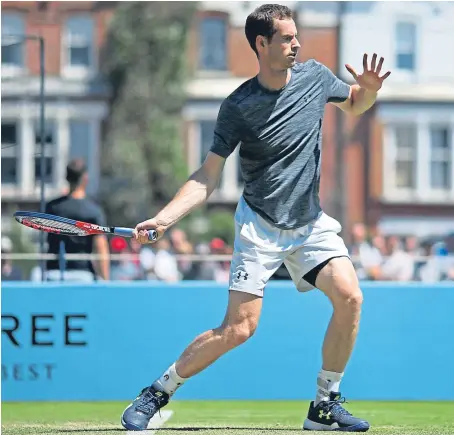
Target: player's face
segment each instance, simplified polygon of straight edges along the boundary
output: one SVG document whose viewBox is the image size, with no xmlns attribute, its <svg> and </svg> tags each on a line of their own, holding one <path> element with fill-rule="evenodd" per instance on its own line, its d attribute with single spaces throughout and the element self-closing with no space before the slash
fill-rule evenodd
<svg viewBox="0 0 454 435">
<path fill-rule="evenodd" d="M 297 39 L 297 31 L 295 23 L 293 20 L 285 19 L 287 20 L 274 20 L 276 31 L 268 45 L 268 58 L 271 68 L 275 70 L 285 70 L 291 67 L 295 64 L 298 51 L 301 46 L 300 45 Z"/>
</svg>

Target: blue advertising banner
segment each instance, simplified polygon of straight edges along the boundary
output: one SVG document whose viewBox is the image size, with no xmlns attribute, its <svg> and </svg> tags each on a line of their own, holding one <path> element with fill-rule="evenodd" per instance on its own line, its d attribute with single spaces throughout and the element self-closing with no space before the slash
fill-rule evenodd
<svg viewBox="0 0 454 435">
<path fill-rule="evenodd" d="M 226 286 L 210 282 L 185 282 L 173 285 L 160 283 L 136 282 L 132 283 L 65 284 L 2 283 L 2 400 L 7 401 L 67 400 L 130 400 L 174 361 L 194 337 L 208 329 L 219 326 L 223 319 L 228 297 Z M 360 331 L 356 347 L 342 384 L 342 391 L 349 399 L 392 400 L 454 400 L 454 379 L 448 375 L 441 384 L 436 380 L 449 369 L 454 357 L 454 314 L 454 284 L 437 284 L 426 286 L 420 284 L 362 283 L 365 298 Z M 308 399 L 314 397 L 316 376 L 321 364 L 321 345 L 332 310 L 327 298 L 317 290 L 300 295 L 289 282 L 271 282 L 266 290 L 263 312 L 258 330 L 252 339 L 223 357 L 210 367 L 189 381 L 176 394 L 176 399 Z"/>
</svg>

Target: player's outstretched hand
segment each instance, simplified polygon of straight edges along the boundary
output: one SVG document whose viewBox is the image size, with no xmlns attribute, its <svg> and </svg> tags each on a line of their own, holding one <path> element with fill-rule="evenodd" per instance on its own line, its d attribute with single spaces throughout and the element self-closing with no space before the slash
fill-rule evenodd
<svg viewBox="0 0 454 435">
<path fill-rule="evenodd" d="M 158 240 L 162 237 L 165 231 L 162 226 L 159 226 L 154 218 L 138 223 L 133 232 L 133 237 L 141 244 L 146 244 L 153 243 Z M 153 241 L 153 242 L 149 240 L 148 234 L 148 230 L 150 230 L 153 229 L 157 231 L 158 235 L 157 239 Z"/>
<path fill-rule="evenodd" d="M 381 57 L 377 66 L 377 55 L 375 52 L 372 57 L 370 68 L 370 70 L 368 66 L 368 55 L 366 54 L 363 55 L 363 68 L 364 70 L 362 74 L 358 74 L 352 66 L 348 64 L 345 65 L 346 68 L 353 77 L 360 87 L 369 91 L 373 92 L 377 92 L 382 86 L 383 81 L 391 74 L 390 70 L 381 76 L 380 74 L 383 64 L 385 58 Z"/>
</svg>

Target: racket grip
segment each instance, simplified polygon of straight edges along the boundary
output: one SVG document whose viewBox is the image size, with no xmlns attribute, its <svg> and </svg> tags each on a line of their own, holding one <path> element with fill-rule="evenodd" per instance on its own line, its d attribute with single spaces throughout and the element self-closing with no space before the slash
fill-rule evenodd
<svg viewBox="0 0 454 435">
<path fill-rule="evenodd" d="M 133 236 L 133 229 L 131 228 L 115 227 L 114 230 L 114 234 L 123 237 L 128 237 L 128 238 Z M 150 241 L 154 241 L 156 240 L 158 235 L 156 230 L 148 230 L 149 238 Z"/>
</svg>

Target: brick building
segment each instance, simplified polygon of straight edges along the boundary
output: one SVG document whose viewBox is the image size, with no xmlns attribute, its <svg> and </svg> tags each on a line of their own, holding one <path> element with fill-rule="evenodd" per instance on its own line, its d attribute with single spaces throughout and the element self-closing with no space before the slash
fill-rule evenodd
<svg viewBox="0 0 454 435">
<path fill-rule="evenodd" d="M 44 36 L 46 47 L 46 174 L 47 197 L 58 194 L 65 188 L 64 169 L 68 158 L 77 155 L 84 156 L 90 163 L 91 193 L 96 193 L 99 181 L 99 165 L 102 121 L 107 116 L 107 100 L 109 92 L 99 73 L 99 58 L 109 21 L 114 12 L 115 2 L 2 2 L 2 34 L 40 34 Z M 199 2 L 200 9 L 194 18 L 188 50 L 189 61 L 194 70 L 194 77 L 188 87 L 189 100 L 184 112 L 184 143 L 190 171 L 200 164 L 210 145 L 215 121 L 222 100 L 241 83 L 257 73 L 257 61 L 244 36 L 244 23 L 247 16 L 259 2 Z M 6 39 L 2 41 L 2 92 L 3 102 L 2 125 L 2 200 L 6 214 L 19 206 L 30 208 L 37 207 L 39 195 L 40 166 L 38 156 L 39 133 L 38 129 L 39 111 L 39 52 L 37 42 L 9 45 Z M 314 57 L 335 69 L 336 63 L 336 43 L 334 21 L 303 9 L 298 15 L 298 25 L 303 44 L 300 59 Z M 221 185 L 209 202 L 233 208 L 241 192 L 242 184 L 236 152 L 227 162 Z M 324 132 L 323 171 L 328 173 L 332 170 L 334 159 L 334 108 L 328 106 Z M 327 175 L 322 186 L 322 197 L 328 197 L 333 180 Z M 296 2 L 287 2 L 291 7 Z"/>
<path fill-rule="evenodd" d="M 385 57 L 385 66 L 393 71 L 373 109 L 358 119 L 338 117 L 340 111 L 327 105 L 323 136 L 321 201 L 326 211 L 343 222 L 346 231 L 354 221 L 362 221 L 388 232 L 427 234 L 431 232 L 445 233 L 454 229 L 454 51 L 444 50 L 454 38 L 454 7 L 452 2 L 439 3 L 415 2 L 410 15 L 403 2 L 283 2 L 294 9 L 301 43 L 300 60 L 316 58 L 334 71 L 341 65 L 341 77 L 347 81 L 351 79 L 342 67 L 347 62 L 360 69 L 363 52 L 377 52 Z M 90 162 L 91 190 L 95 194 L 99 181 L 99 165 L 102 121 L 106 116 L 109 90 L 99 73 L 99 58 L 109 21 L 114 12 L 115 2 L 6 2 L 2 3 L 2 33 L 25 34 L 40 33 L 46 38 L 46 180 L 49 196 L 61 192 L 65 185 L 64 170 L 68 157 L 82 154 Z M 222 100 L 240 84 L 257 73 L 257 61 L 244 35 L 244 23 L 247 16 L 260 2 L 199 2 L 199 9 L 194 18 L 189 40 L 188 57 L 194 73 L 188 87 L 188 99 L 183 114 L 183 139 L 189 170 L 194 170 L 201 162 L 211 144 L 214 125 Z M 2 45 L 2 197 L 3 213 L 9 213 L 19 205 L 29 208 L 36 207 L 40 192 L 35 186 L 41 175 L 36 156 L 39 137 L 37 126 L 38 116 L 39 64 L 37 43 L 28 42 L 22 45 Z M 211 205 L 234 208 L 242 188 L 237 151 L 227 161 L 221 184 L 210 200 Z"/>
<path fill-rule="evenodd" d="M 69 158 L 79 156 L 84 157 L 88 162 L 91 182 L 89 188 L 90 193 L 96 193 L 98 186 L 102 120 L 107 116 L 107 100 L 109 92 L 98 71 L 100 52 L 113 11 L 111 2 L 4 2 L 2 4 L 2 35 L 43 35 L 45 42 L 45 92 L 46 96 L 45 113 L 46 120 L 45 143 L 45 173 L 41 174 L 39 159 L 40 152 L 39 107 L 39 44 L 33 40 L 17 44 L 17 39 L 2 37 L 2 178 L 2 213 L 8 215 L 19 207 L 34 209 L 39 202 L 39 184 L 41 177 L 45 176 L 46 198 L 59 194 L 66 188 L 65 167 Z M 2 226 L 8 225 L 11 219 L 2 219 Z"/>
<path fill-rule="evenodd" d="M 346 2 L 342 17 L 342 37 L 340 55 L 342 63 L 353 63 L 360 69 L 362 52 L 379 53 L 385 58 L 385 65 L 392 73 L 380 93 L 377 103 L 368 113 L 357 120 L 350 120 L 345 129 L 346 139 L 345 164 L 346 168 L 347 204 L 349 222 L 362 221 L 378 227 L 383 233 L 414 234 L 422 237 L 434 235 L 442 236 L 454 231 L 454 50 L 446 50 L 454 43 L 454 2 Z M 348 80 L 349 73 L 345 71 L 340 77 Z"/>
</svg>

